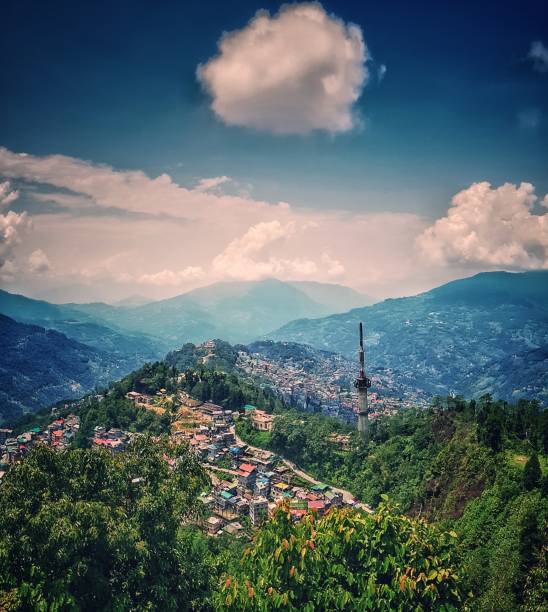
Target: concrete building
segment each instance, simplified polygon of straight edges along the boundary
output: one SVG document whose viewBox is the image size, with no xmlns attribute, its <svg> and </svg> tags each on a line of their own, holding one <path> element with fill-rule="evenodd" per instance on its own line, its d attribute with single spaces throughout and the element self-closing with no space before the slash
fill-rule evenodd
<svg viewBox="0 0 548 612">
<path fill-rule="evenodd" d="M 251 524 L 255 527 L 259 526 L 267 519 L 268 515 L 268 500 L 264 497 L 258 497 L 251 500 L 249 506 L 249 513 Z"/>
</svg>

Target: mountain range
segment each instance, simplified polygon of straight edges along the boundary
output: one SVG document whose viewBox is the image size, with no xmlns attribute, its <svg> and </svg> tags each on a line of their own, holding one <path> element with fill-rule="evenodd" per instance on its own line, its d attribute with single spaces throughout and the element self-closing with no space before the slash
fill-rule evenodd
<svg viewBox="0 0 548 612">
<path fill-rule="evenodd" d="M 296 318 L 325 316 L 371 302 L 369 298 L 347 287 L 329 284 L 301 282 L 283 282 L 273 278 L 261 281 L 217 283 L 168 299 L 131 307 L 115 307 L 101 303 L 80 305 L 70 304 L 71 308 L 102 320 L 121 329 L 148 334 L 163 342 L 166 348 L 174 348 L 186 342 L 200 342 L 210 338 L 219 337 L 234 343 L 248 342 L 279 327 Z"/>
<path fill-rule="evenodd" d="M 341 314 L 316 319 L 296 320 L 267 335 L 270 339 L 308 344 L 314 347 L 338 352 L 348 357 L 355 357 L 358 343 L 358 322 L 364 321 L 367 365 L 370 370 L 391 370 L 395 378 L 414 379 L 417 388 L 431 395 L 457 393 L 472 397 L 487 393 L 503 399 L 512 400 L 521 397 L 536 398 L 545 403 L 548 399 L 548 270 L 522 273 L 493 272 L 455 281 L 416 296 L 389 300 Z"/>
<path fill-rule="evenodd" d="M 0 354 L 0 423 L 17 419 L 25 411 L 38 409 L 54 403 L 62 399 L 72 399 L 77 398 L 91 391 L 97 386 L 104 385 L 126 373 L 126 368 L 111 355 L 71 339 L 59 332 L 34 325 L 20 323 L 0 314 L 0 336 L 2 340 L 2 350 Z"/>
<path fill-rule="evenodd" d="M 274 280 L 246 283 L 220 283 L 173 298 L 139 305 L 77 304 L 54 304 L 0 291 L 0 311 L 3 315 L 0 336 L 5 349 L 0 359 L 0 416 L 74 396 L 115 379 L 186 344 L 217 338 L 233 343 L 248 343 L 261 337 L 283 342 L 294 342 L 356 358 L 359 320 L 365 323 L 367 367 L 378 381 L 384 377 L 403 388 L 415 388 L 422 396 L 456 393 L 472 398 L 488 392 L 502 399 L 535 398 L 548 404 L 548 272 L 507 273 L 493 272 L 455 281 L 414 297 L 398 298 L 324 317 L 329 312 L 369 301 L 366 297 L 342 286 L 311 283 L 285 283 Z M 184 349 L 175 356 L 182 363 L 194 357 L 193 350 Z"/>
</svg>

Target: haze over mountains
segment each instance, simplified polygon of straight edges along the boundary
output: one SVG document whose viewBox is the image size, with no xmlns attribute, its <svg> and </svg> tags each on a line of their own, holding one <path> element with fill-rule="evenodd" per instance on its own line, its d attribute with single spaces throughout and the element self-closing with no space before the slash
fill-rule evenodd
<svg viewBox="0 0 548 612">
<path fill-rule="evenodd" d="M 27 363 L 19 378 L 10 351 L 4 351 L 0 357 L 0 390 L 3 394 L 0 415 L 16 408 L 33 409 L 41 402 L 53 403 L 119 377 L 190 342 L 197 343 L 217 337 L 232 343 L 248 343 L 261 337 L 310 345 L 314 348 L 338 352 L 354 360 L 356 354 L 358 321 L 365 321 L 367 366 L 380 377 L 389 369 L 395 380 L 429 395 L 459 393 L 470 398 L 490 391 L 496 397 L 512 400 L 523 396 L 548 402 L 548 272 L 508 273 L 487 273 L 449 283 L 418 296 L 394 299 L 328 316 L 338 303 L 348 309 L 368 299 L 345 287 L 312 283 L 285 283 L 274 280 L 246 283 L 220 283 L 166 300 L 135 306 L 113 306 L 101 303 L 58 305 L 0 291 L 0 312 L 16 321 L 2 320 L 2 341 L 18 351 L 18 362 Z M 61 334 L 48 334 L 45 329 L 57 330 Z"/>
<path fill-rule="evenodd" d="M 471 398 L 488 392 L 508 400 L 522 397 L 537 398 L 544 402 L 548 401 L 548 271 L 521 273 L 496 272 L 479 274 L 470 278 L 454 281 L 417 296 L 389 300 L 341 314 L 313 320 L 297 320 L 268 335 L 270 339 L 309 344 L 317 348 L 337 351 L 350 358 L 356 354 L 358 321 L 365 321 L 366 356 L 369 369 L 392 369 L 396 376 L 415 379 L 417 387 L 431 394 L 459 393 Z"/>
</svg>

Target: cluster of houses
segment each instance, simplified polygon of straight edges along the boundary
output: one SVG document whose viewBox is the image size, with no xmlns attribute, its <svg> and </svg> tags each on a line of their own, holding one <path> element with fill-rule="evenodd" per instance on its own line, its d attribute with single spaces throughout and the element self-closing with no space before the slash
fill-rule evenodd
<svg viewBox="0 0 548 612">
<path fill-rule="evenodd" d="M 270 358 L 260 353 L 251 353 L 239 351 L 236 366 L 252 379 L 266 381 L 269 385 L 287 404 L 308 412 L 314 412 L 337 418 L 345 423 L 354 425 L 357 418 L 357 396 L 352 383 L 357 373 L 355 362 L 334 354 L 322 355 L 318 352 L 314 359 L 302 360 L 298 355 L 294 358 Z M 381 395 L 373 391 L 369 393 L 370 419 L 375 419 L 382 415 L 390 415 L 405 407 L 422 404 L 421 396 L 406 387 L 399 390 L 408 398 L 404 401 L 399 397 L 386 394 Z M 383 372 L 383 380 L 374 378 L 375 387 L 394 390 L 398 388 L 392 371 L 387 370 Z"/>
<path fill-rule="evenodd" d="M 331 507 L 344 505 L 343 496 L 323 483 L 307 487 L 292 483 L 293 473 L 288 467 L 281 463 L 276 464 L 276 458 L 270 453 L 268 458 L 262 457 L 262 461 L 257 461 L 252 450 L 239 447 L 241 455 L 235 461 L 237 469 L 232 472 L 233 479 L 227 480 L 218 480 L 208 495 L 203 495 L 201 499 L 208 509 L 208 517 L 205 524 L 208 535 L 217 535 L 222 532 L 238 535 L 245 533 L 244 523 L 258 528 L 275 510 L 279 504 L 285 501 L 294 520 L 298 520 L 311 510 L 321 516 Z"/>
<path fill-rule="evenodd" d="M 132 434 L 118 428 L 111 428 L 107 430 L 104 426 L 96 426 L 93 433 L 92 446 L 96 448 L 105 448 L 114 453 L 124 451 L 130 441 Z"/>
<path fill-rule="evenodd" d="M 44 444 L 58 450 L 64 450 L 71 444 L 80 426 L 80 418 L 76 415 L 70 414 L 64 418 L 57 418 L 44 428 L 36 427 L 14 436 L 12 429 L 0 428 L 0 481 L 9 467 L 14 463 L 23 459 L 35 444 Z"/>
</svg>

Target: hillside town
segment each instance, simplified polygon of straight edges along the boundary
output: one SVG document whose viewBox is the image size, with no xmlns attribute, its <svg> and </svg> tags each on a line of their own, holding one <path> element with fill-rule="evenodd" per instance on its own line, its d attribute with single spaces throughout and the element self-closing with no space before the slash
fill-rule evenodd
<svg viewBox="0 0 548 612">
<path fill-rule="evenodd" d="M 358 400 L 352 382 L 356 372 L 356 364 L 340 355 L 316 351 L 312 359 L 301 359 L 297 357 L 271 358 L 260 352 L 239 351 L 236 366 L 252 379 L 267 385 L 289 405 L 308 412 L 318 413 L 336 418 L 348 424 L 354 425 L 357 419 Z M 369 393 L 370 418 L 374 419 L 382 415 L 390 415 L 403 408 L 421 404 L 421 397 L 407 393 L 404 399 L 386 393 L 387 386 L 394 388 L 391 372 L 383 372 L 383 377 L 372 375 L 375 390 Z"/>
</svg>

